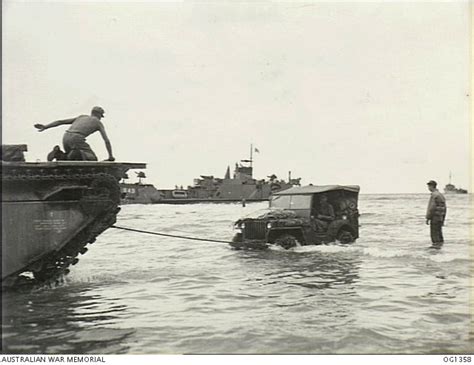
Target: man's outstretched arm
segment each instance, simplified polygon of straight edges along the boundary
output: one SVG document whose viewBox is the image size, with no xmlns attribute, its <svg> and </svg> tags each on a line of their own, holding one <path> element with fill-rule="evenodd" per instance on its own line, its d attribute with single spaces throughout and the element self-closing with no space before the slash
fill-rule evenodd
<svg viewBox="0 0 474 365">
<path fill-rule="evenodd" d="M 112 148 L 110 141 L 107 135 L 104 127 L 102 123 L 100 123 L 99 128 L 99 130 L 103 139 L 105 143 L 106 148 L 109 155 L 108 161 L 115 161 L 115 158 L 113 157 Z"/>
<path fill-rule="evenodd" d="M 34 127 L 38 129 L 41 132 L 47 129 L 59 126 L 60 125 L 71 124 L 77 119 L 75 118 L 72 118 L 68 119 L 55 121 L 45 125 L 41 124 L 35 124 Z"/>
</svg>

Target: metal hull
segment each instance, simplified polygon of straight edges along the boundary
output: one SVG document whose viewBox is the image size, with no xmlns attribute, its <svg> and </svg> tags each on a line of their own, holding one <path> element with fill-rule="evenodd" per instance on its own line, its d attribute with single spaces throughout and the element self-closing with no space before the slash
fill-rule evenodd
<svg viewBox="0 0 474 365">
<path fill-rule="evenodd" d="M 92 242 L 105 230 L 115 223 L 120 201 L 119 180 L 129 168 L 144 168 L 146 164 L 138 164 L 103 162 L 52 162 L 46 163 L 2 162 L 2 287 L 14 286 L 20 278 L 38 282 L 54 281 L 59 277 L 69 272 L 68 267 L 77 263 L 79 255 L 87 251 L 85 246 Z"/>
<path fill-rule="evenodd" d="M 120 204 L 152 204 L 157 203 L 161 200 L 161 196 L 159 192 L 153 185 L 149 184 L 135 184 L 121 183 L 120 186 L 121 192 L 123 197 Z"/>
<path fill-rule="evenodd" d="M 98 214 L 87 214 L 77 202 L 55 202 L 51 203 L 33 202 L 8 203 L 2 204 L 2 279 L 18 272 L 39 260 L 44 256 L 58 251 L 74 238 L 77 234 L 95 219 Z"/>
<path fill-rule="evenodd" d="M 287 189 L 300 184 L 300 178 L 296 179 L 291 179 L 291 172 L 289 172 L 288 181 L 278 180 L 275 174 L 268 176 L 269 180 L 264 179 L 260 180 L 253 178 L 252 154 L 253 150 L 251 146 L 250 160 L 240 160 L 248 166 L 236 163 L 234 172 L 232 177 L 230 171 L 230 167 L 227 168 L 224 178 L 218 178 L 211 175 L 202 175 L 198 178 L 194 179 L 194 184 L 185 188 L 176 186 L 175 189 L 156 189 L 152 184 L 141 184 L 141 180 L 136 184 L 122 183 L 121 188 L 123 196 L 122 200 L 122 204 L 185 204 L 208 203 L 221 203 L 240 202 L 244 200 L 248 202 L 268 201 L 270 197 L 273 193 Z M 140 178 L 146 177 L 143 174 Z"/>
<path fill-rule="evenodd" d="M 247 202 L 255 202 L 268 201 L 272 193 L 292 187 L 293 185 L 282 183 L 278 185 L 278 189 L 272 189 L 270 184 L 262 184 L 258 185 L 254 184 L 228 183 L 224 182 L 214 190 L 196 189 L 178 190 L 186 192 L 186 197 L 175 197 L 174 194 L 177 190 L 169 189 L 165 190 L 159 190 L 150 184 L 120 184 L 122 193 L 125 197 L 122 200 L 122 204 L 187 204 L 210 203 L 225 203 L 240 202 L 244 200 Z"/>
</svg>

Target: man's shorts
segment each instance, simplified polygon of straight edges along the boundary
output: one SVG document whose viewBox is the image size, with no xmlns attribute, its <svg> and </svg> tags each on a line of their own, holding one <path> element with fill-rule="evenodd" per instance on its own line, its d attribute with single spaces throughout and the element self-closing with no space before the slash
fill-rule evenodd
<svg viewBox="0 0 474 365">
<path fill-rule="evenodd" d="M 68 160 L 81 160 L 96 161 L 99 160 L 91 148 L 86 142 L 84 136 L 80 134 L 66 131 L 63 137 L 63 146 Z"/>
</svg>

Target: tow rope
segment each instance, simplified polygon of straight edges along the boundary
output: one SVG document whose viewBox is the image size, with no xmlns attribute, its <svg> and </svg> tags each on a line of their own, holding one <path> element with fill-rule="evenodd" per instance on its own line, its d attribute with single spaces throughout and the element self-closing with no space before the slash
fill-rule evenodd
<svg viewBox="0 0 474 365">
<path fill-rule="evenodd" d="M 130 228 L 117 226 L 112 224 L 111 228 L 115 228 L 121 230 L 129 231 L 139 233 L 154 235 L 167 237 L 185 239 L 199 241 L 230 244 L 234 242 L 220 240 L 201 238 L 178 235 L 175 235 L 162 233 L 149 231 Z"/>
</svg>

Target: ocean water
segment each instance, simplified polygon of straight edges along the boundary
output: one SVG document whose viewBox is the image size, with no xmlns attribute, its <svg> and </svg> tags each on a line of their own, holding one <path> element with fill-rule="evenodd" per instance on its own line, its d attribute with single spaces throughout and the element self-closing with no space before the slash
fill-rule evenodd
<svg viewBox="0 0 474 365">
<path fill-rule="evenodd" d="M 361 229 L 358 241 L 350 246 L 330 245 L 298 247 L 290 250 L 237 251 L 224 244 L 168 238 L 110 229 L 100 236 L 72 270 L 63 284 L 53 288 L 41 288 L 25 293 L 3 293 L 3 353 L 24 353 L 181 354 L 185 353 L 216 354 L 252 353 L 263 354 L 301 353 L 308 354 L 421 354 L 474 352 L 474 335 L 470 295 L 473 291 L 472 273 L 471 228 L 473 223 L 470 195 L 447 196 L 448 214 L 444 232 L 446 243 L 441 249 L 430 248 L 429 229 L 423 220 L 429 194 L 414 195 L 361 195 L 359 203 Z M 239 204 L 159 205 L 128 205 L 122 207 L 116 225 L 165 233 L 228 240 L 233 236 L 232 222 L 240 217 L 265 208 L 268 203 L 254 203 L 242 208 Z"/>
</svg>

